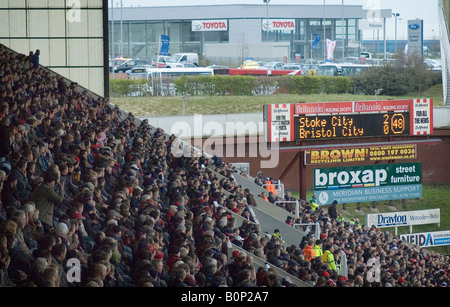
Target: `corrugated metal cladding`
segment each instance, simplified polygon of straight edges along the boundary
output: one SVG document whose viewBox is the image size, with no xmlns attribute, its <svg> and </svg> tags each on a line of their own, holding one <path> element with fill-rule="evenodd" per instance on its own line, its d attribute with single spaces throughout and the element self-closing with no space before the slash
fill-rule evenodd
<svg viewBox="0 0 450 307">
<path fill-rule="evenodd" d="M 227 18 L 231 19 L 254 18 L 267 18 L 267 9 L 266 5 L 250 5 L 241 4 L 237 5 L 209 5 L 166 7 L 122 7 L 122 20 L 150 20 L 154 21 L 159 20 L 184 20 L 207 19 L 214 19 Z M 269 4 L 269 18 L 298 18 L 302 19 L 321 18 L 342 18 L 342 5 L 308 5 L 283 5 Z M 364 9 L 362 5 L 344 5 L 344 18 L 366 18 L 369 11 Z M 391 10 L 382 10 L 378 13 L 380 18 L 391 18 Z M 120 16 L 116 13 L 113 20 L 120 20 Z"/>
<path fill-rule="evenodd" d="M 40 50 L 40 63 L 45 66 L 99 95 L 104 96 L 105 92 L 105 67 L 107 67 L 107 43 L 105 44 L 104 36 L 108 37 L 107 20 L 107 0 L 2 0 L 0 10 L 0 43 L 20 53 L 27 54 L 31 51 Z"/>
</svg>

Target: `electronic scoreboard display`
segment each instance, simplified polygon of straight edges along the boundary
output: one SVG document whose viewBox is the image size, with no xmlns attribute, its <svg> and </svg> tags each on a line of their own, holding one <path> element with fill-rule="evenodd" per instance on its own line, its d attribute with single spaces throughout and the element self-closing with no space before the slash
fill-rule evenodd
<svg viewBox="0 0 450 307">
<path fill-rule="evenodd" d="M 276 104 L 264 106 L 264 120 L 267 124 L 266 135 L 266 140 L 273 143 L 280 142 L 288 142 L 324 140 L 371 137 L 433 135 L 433 99 L 412 99 L 410 100 L 366 101 L 344 102 L 329 102 L 286 104 Z"/>
<path fill-rule="evenodd" d="M 338 115 L 294 116 L 294 138 L 299 141 L 310 140 L 348 138 L 374 137 L 383 136 L 397 136 L 410 135 L 410 112 L 404 112 L 400 113 L 383 113 L 361 114 Z"/>
</svg>

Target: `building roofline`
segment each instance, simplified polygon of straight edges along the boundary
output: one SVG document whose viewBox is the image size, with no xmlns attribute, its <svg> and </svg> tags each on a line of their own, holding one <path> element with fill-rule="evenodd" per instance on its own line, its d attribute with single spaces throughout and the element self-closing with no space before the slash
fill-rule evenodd
<svg viewBox="0 0 450 307">
<path fill-rule="evenodd" d="M 353 18 L 360 19 L 368 17 L 369 10 L 363 9 L 363 5 L 338 5 L 314 5 L 272 4 L 268 6 L 265 4 L 222 4 L 218 5 L 201 5 L 179 6 L 145 6 L 114 8 L 114 20 L 177 20 L 216 19 L 267 18 L 267 12 L 272 19 L 278 18 L 280 19 L 287 18 L 310 19 L 324 18 L 324 13 L 327 19 L 336 19 L 344 17 L 346 19 Z M 382 9 L 380 12 L 380 18 L 392 18 L 392 9 Z M 116 13 L 122 9 L 122 13 Z"/>
</svg>

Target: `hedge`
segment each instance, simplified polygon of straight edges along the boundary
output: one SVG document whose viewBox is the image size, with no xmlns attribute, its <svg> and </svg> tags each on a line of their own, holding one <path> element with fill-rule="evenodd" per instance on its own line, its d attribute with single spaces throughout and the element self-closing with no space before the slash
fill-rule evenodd
<svg viewBox="0 0 450 307">
<path fill-rule="evenodd" d="M 141 96 L 145 96 L 149 95 L 149 89 L 148 84 L 146 79 L 110 79 L 110 95 L 113 97 L 120 97 L 134 95 Z"/>
<path fill-rule="evenodd" d="M 250 76 L 187 76 L 177 78 L 174 83 L 177 94 L 183 95 L 187 94 L 194 95 L 236 95 L 245 96 L 268 93 L 275 93 L 279 92 L 293 94 L 341 94 L 353 92 L 353 83 L 350 78 L 342 77 L 329 77 L 321 76 L 317 77 L 303 76 L 256 77 Z"/>
<path fill-rule="evenodd" d="M 167 91 L 166 95 L 180 95 L 207 96 L 222 95 L 245 96 L 275 94 L 279 93 L 296 94 L 336 94 L 353 93 L 353 83 L 352 79 L 344 77 L 332 77 L 320 76 L 316 77 L 304 76 L 274 76 L 270 77 L 240 76 L 225 76 L 218 75 L 214 76 L 181 76 L 175 79 L 173 83 L 175 91 L 170 94 L 168 84 L 163 84 Z M 152 95 L 152 91 L 146 79 L 110 79 L 111 96 L 115 97 L 126 96 L 143 96 Z"/>
</svg>

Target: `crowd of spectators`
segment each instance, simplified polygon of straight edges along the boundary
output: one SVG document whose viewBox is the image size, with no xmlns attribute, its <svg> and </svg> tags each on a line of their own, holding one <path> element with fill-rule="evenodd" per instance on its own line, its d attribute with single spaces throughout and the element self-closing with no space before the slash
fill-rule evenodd
<svg viewBox="0 0 450 307">
<path fill-rule="evenodd" d="M 283 198 L 271 192 L 267 192 L 268 198 L 264 195 L 258 195 L 267 201 L 292 213 L 284 222 L 291 226 L 298 224 L 310 224 L 310 226 L 301 226 L 301 230 L 306 234 L 299 245 L 299 250 L 294 246 L 289 247 L 300 255 L 297 259 L 291 254 L 286 259 L 295 260 L 294 269 L 287 263 L 288 272 L 315 287 L 448 287 L 450 280 L 450 256 L 429 251 L 401 240 L 388 231 L 382 231 L 374 226 L 368 227 L 355 218 L 349 219 L 344 218 L 342 214 L 337 212 L 337 201 L 329 206 L 318 206 L 314 194 L 309 201 L 293 197 L 291 191 L 286 191 Z M 275 186 L 277 181 L 272 178 L 264 177 L 260 171 L 254 179 L 255 184 L 264 187 L 269 184 Z M 316 222 L 320 227 L 320 238 L 316 238 L 314 233 Z M 299 203 L 299 217 L 296 218 L 294 201 Z"/>
<path fill-rule="evenodd" d="M 192 148 L 185 146 L 183 155 L 173 154 L 179 147 L 175 136 L 167 136 L 164 131 L 123 112 L 103 97 L 95 97 L 89 92 L 38 65 L 39 59 L 33 54 L 15 54 L 0 44 L 0 286 L 19 287 L 295 287 L 290 279 L 278 276 L 274 267 L 285 271 L 313 286 L 444 286 L 448 281 L 448 259 L 438 254 L 428 254 L 394 239 L 374 228 L 367 229 L 362 225 L 345 223 L 331 218 L 321 207 L 313 211 L 307 202 L 302 202 L 301 221 L 318 221 L 322 227 L 321 239 L 312 243 L 309 233 L 299 246 L 285 244 L 280 234 L 267 237 L 253 220 L 249 206 L 257 206 L 249 190 L 243 190 L 233 177 L 233 168 L 216 157 L 212 159 L 196 154 Z M 334 256 L 334 265 L 340 267 L 342 250 L 348 260 L 348 277 L 340 276 L 337 268 L 317 257 L 305 253 L 305 248 L 311 244 Z M 381 283 L 368 282 L 365 275 L 370 268 L 368 258 L 378 258 L 381 265 Z M 228 253 L 229 243 L 242 247 L 245 251 Z M 254 256 L 265 260 L 266 266 L 255 266 Z M 243 225 L 238 225 L 235 214 L 244 219 Z"/>
</svg>

